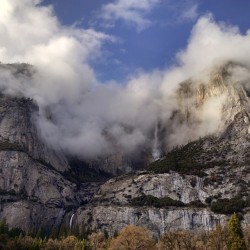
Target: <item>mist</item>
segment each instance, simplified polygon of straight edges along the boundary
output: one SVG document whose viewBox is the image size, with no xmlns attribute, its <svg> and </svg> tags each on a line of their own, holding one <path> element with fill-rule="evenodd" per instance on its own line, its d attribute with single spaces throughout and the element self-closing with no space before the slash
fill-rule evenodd
<svg viewBox="0 0 250 250">
<path fill-rule="evenodd" d="M 174 65 L 168 68 L 154 70 L 150 72 L 138 71 L 129 77 L 125 84 L 113 81 L 103 83 L 98 81 L 95 70 L 91 67 L 91 61 L 97 60 L 103 56 L 102 47 L 105 43 L 116 43 L 116 38 L 93 29 L 82 29 L 70 26 L 65 26 L 60 23 L 51 6 L 45 7 L 40 5 L 40 0 L 2 0 L 0 12 L 0 60 L 4 63 L 24 62 L 33 65 L 32 76 L 15 77 L 9 72 L 3 69 L 0 75 L 0 86 L 3 92 L 12 96 L 21 95 L 31 98 L 39 105 L 39 110 L 38 126 L 45 141 L 55 148 L 61 147 L 64 151 L 82 158 L 92 158 L 109 155 L 118 152 L 130 154 L 144 147 L 158 147 L 156 140 L 155 130 L 158 126 L 168 124 L 173 113 L 180 106 L 176 97 L 176 92 L 182 82 L 193 77 L 197 81 L 207 82 L 209 72 L 215 67 L 231 61 L 250 66 L 250 30 L 242 35 L 237 27 L 222 23 L 216 23 L 211 13 L 200 18 L 194 26 L 190 35 L 186 48 L 177 53 Z M 222 108 L 226 101 L 226 96 L 218 96 L 205 102 L 201 108 L 196 110 L 195 116 L 199 117 L 199 124 L 174 124 L 164 143 L 169 148 L 209 134 L 216 133 L 223 125 Z M 238 82 L 240 77 L 242 81 L 249 79 L 249 73 L 240 67 L 233 70 L 232 75 L 232 82 Z M 159 155 L 154 149 L 153 153 L 158 159 Z"/>
</svg>

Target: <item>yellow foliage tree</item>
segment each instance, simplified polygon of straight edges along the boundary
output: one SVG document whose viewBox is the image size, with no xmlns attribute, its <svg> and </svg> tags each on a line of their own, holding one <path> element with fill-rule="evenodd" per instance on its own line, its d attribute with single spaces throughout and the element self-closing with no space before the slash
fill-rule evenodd
<svg viewBox="0 0 250 250">
<path fill-rule="evenodd" d="M 92 233 L 89 238 L 90 246 L 92 250 L 101 250 L 106 249 L 107 242 L 106 241 L 104 233 L 100 232 L 96 233 Z"/>
<path fill-rule="evenodd" d="M 131 225 L 129 225 L 121 231 L 117 237 L 112 239 L 110 243 L 109 250 L 151 250 L 155 249 L 155 244 L 154 240 L 150 237 L 148 231 L 145 229 L 137 226 Z"/>
<path fill-rule="evenodd" d="M 81 242 L 74 236 L 69 236 L 65 238 L 62 241 L 62 245 L 63 249 L 72 250 L 70 249 L 75 250 L 81 250 L 82 248 Z"/>
</svg>

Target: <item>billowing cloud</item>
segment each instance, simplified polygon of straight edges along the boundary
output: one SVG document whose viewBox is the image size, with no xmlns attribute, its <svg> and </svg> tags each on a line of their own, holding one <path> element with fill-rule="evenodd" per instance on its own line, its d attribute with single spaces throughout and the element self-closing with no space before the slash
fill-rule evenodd
<svg viewBox="0 0 250 250">
<path fill-rule="evenodd" d="M 178 59 L 181 64 L 194 69 L 197 71 L 210 67 L 216 63 L 220 63 L 224 61 L 235 61 L 249 64 L 249 58 L 247 55 L 250 49 L 249 43 L 250 35 L 250 30 L 244 35 L 241 34 L 238 28 L 239 27 L 228 25 L 222 22 L 218 24 L 213 20 L 213 16 L 210 14 L 206 16 L 199 19 L 192 32 L 189 43 L 186 49 L 178 54 Z"/>
<path fill-rule="evenodd" d="M 106 4 L 102 8 L 100 17 L 105 21 L 107 26 L 112 26 L 114 25 L 116 21 L 123 21 L 126 23 L 130 24 L 135 25 L 136 29 L 140 31 L 148 27 L 152 24 L 151 20 L 147 18 L 147 14 L 150 13 L 155 6 L 160 3 L 160 0 L 142 0 L 138 1 L 134 0 L 116 0 L 111 3 Z"/>
<path fill-rule="evenodd" d="M 96 80 L 95 73 L 88 62 L 101 54 L 102 43 L 114 40 L 110 36 L 92 29 L 81 29 L 62 26 L 55 16 L 51 7 L 44 7 L 39 5 L 39 1 L 31 0 L 2 0 L 0 12 L 0 60 L 5 63 L 18 62 L 27 62 L 33 65 L 35 72 L 32 78 L 16 79 L 7 72 L 0 74 L 0 86 L 5 88 L 5 93 L 14 94 L 21 93 L 25 96 L 33 98 L 40 107 L 39 126 L 44 138 L 55 147 L 61 147 L 68 152 L 84 158 L 92 158 L 98 156 L 111 154 L 118 151 L 128 153 L 135 152 L 138 148 L 158 144 L 152 141 L 155 136 L 154 129 L 168 124 L 174 110 L 178 109 L 179 105 L 175 92 L 181 82 L 193 76 L 200 77 L 206 75 L 208 69 L 228 61 L 235 61 L 250 65 L 250 60 L 248 56 L 250 51 L 250 31 L 243 35 L 236 27 L 220 23 L 216 23 L 210 14 L 200 18 L 193 29 L 186 48 L 177 54 L 175 65 L 167 69 L 140 72 L 131 77 L 124 85 L 114 82 L 103 84 Z M 216 131 L 221 125 L 221 109 L 225 99 L 219 97 L 204 103 L 202 109 L 195 111 L 200 123 L 191 126 L 176 124 L 171 128 L 170 135 L 166 137 L 166 144 L 171 146 L 185 142 Z M 157 1 L 123 1 L 115 1 L 127 10 L 131 10 L 132 14 L 150 9 Z M 138 19 L 135 23 L 139 25 L 145 25 L 144 19 Z M 233 73 L 235 77 L 239 71 Z"/>
<path fill-rule="evenodd" d="M 36 83 L 36 87 L 32 91 L 32 95 L 40 99 L 41 103 L 53 102 L 57 103 L 62 98 L 64 98 L 66 93 L 73 99 L 78 97 L 79 91 L 83 92 L 87 90 L 91 84 L 95 84 L 96 80 L 92 68 L 88 65 L 88 61 L 99 52 L 102 44 L 105 40 L 113 40 L 110 36 L 91 29 L 85 30 L 62 26 L 55 16 L 51 7 L 43 7 L 39 5 L 40 1 L 30 0 L 22 0 L 18 1 L 10 0 L 1 1 L 0 33 L 1 37 L 0 46 L 0 60 L 3 62 L 26 62 L 38 66 L 41 80 Z M 42 80 L 44 84 L 40 84 Z M 46 79 L 41 78 L 46 77 Z"/>
</svg>

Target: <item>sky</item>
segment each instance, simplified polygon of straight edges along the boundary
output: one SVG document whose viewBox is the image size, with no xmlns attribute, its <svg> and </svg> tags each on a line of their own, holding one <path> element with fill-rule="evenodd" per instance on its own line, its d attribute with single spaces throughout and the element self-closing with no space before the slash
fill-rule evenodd
<svg viewBox="0 0 250 250">
<path fill-rule="evenodd" d="M 73 25 L 82 28 L 92 28 L 96 30 L 113 36 L 116 41 L 103 44 L 102 56 L 91 62 L 98 79 L 103 82 L 113 80 L 122 82 L 139 70 L 147 71 L 169 67 L 175 63 L 175 54 L 186 46 L 192 29 L 194 25 L 200 17 L 208 13 L 212 13 L 214 18 L 218 22 L 224 22 L 229 25 L 237 25 L 243 34 L 250 26 L 249 10 L 250 8 L 250 1 L 242 0 L 237 1 L 233 0 L 220 1 L 212 0 L 207 1 L 189 0 L 143 0 L 139 1 L 131 0 L 76 0 L 72 1 L 64 0 L 44 0 L 42 5 L 53 5 L 54 10 L 61 23 L 65 25 Z"/>
</svg>

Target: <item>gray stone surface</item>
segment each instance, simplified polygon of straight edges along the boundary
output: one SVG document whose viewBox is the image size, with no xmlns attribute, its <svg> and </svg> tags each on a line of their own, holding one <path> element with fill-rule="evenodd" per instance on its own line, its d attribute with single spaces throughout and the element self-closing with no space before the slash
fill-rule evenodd
<svg viewBox="0 0 250 250">
<path fill-rule="evenodd" d="M 140 208 L 128 206 L 105 206 L 99 205 L 93 207 L 89 206 L 78 209 L 73 218 L 73 227 L 82 227 L 83 225 L 92 229 L 107 230 L 111 236 L 112 235 L 128 225 L 132 224 L 144 227 L 149 229 L 157 236 L 158 236 L 169 230 L 210 230 L 214 228 L 219 224 L 225 224 L 227 220 L 227 216 L 215 214 L 206 209 L 188 208 L 173 208 L 161 209 L 145 207 Z M 70 216 L 65 216 L 65 224 L 70 220 Z"/>
</svg>

